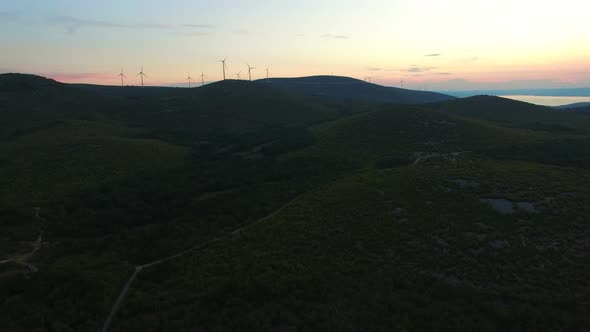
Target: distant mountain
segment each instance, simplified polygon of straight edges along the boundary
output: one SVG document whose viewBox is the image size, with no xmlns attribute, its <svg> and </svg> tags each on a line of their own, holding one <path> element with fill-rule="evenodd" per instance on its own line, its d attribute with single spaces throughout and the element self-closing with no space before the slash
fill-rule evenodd
<svg viewBox="0 0 590 332">
<path fill-rule="evenodd" d="M 507 96 L 510 95 L 521 95 L 544 96 L 574 96 L 572 97 L 590 96 L 590 87 L 586 88 L 576 88 L 554 89 L 527 89 L 505 90 L 472 90 L 450 91 L 439 91 L 442 93 L 461 98 L 482 95 L 494 95 L 498 96 L 503 95 Z"/>
<path fill-rule="evenodd" d="M 514 127 L 546 131 L 575 131 L 582 130 L 587 131 L 590 126 L 590 122 L 587 118 L 565 112 L 556 112 L 553 108 L 531 104 L 510 99 L 493 96 L 483 96 L 483 95 L 449 101 L 432 105 L 436 109 L 455 115 L 493 122 L 503 125 Z"/>
<path fill-rule="evenodd" d="M 455 97 L 438 93 L 387 87 L 347 77 L 331 76 L 311 76 L 313 77 L 291 78 L 277 78 L 258 80 L 272 86 L 303 95 L 316 97 L 325 100 L 343 102 L 370 102 L 404 104 L 421 104 L 455 99 Z"/>
<path fill-rule="evenodd" d="M 566 110 L 574 110 L 580 108 L 589 108 L 590 106 L 590 102 L 579 102 L 581 103 L 576 103 L 559 106 L 554 107 L 557 109 Z"/>
</svg>

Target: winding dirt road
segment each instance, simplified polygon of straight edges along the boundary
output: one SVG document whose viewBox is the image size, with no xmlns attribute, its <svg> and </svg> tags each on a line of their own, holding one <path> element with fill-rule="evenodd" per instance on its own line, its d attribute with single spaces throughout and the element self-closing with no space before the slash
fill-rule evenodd
<svg viewBox="0 0 590 332">
<path fill-rule="evenodd" d="M 177 258 L 191 252 L 202 249 L 229 236 L 235 235 L 259 223 L 272 218 L 296 201 L 308 193 L 308 191 L 297 196 L 286 203 L 270 214 L 257 220 L 254 222 L 242 227 L 236 229 L 226 234 L 198 244 L 194 246 L 176 254 L 163 258 L 141 265 L 135 266 L 135 269 L 125 284 L 112 307 L 110 312 L 102 327 L 101 332 L 107 332 L 109 329 L 116 314 L 122 305 L 129 292 L 131 286 L 139 273 L 146 269 Z"/>
</svg>

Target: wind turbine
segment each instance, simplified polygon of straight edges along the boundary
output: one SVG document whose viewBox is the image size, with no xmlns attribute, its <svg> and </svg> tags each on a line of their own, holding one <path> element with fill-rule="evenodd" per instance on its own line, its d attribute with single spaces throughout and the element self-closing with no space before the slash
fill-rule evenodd
<svg viewBox="0 0 590 332">
<path fill-rule="evenodd" d="M 117 75 L 120 76 L 121 80 L 121 85 L 123 88 L 124 84 L 124 79 L 126 79 L 126 77 L 123 72 L 123 68 L 122 67 L 120 74 Z"/>
<path fill-rule="evenodd" d="M 251 74 L 251 70 L 256 69 L 255 67 L 251 67 L 248 63 L 247 66 L 248 66 L 249 80 L 252 81 Z"/>
<path fill-rule="evenodd" d="M 204 74 L 202 71 L 201 78 L 202 82 L 202 86 L 204 86 Z"/>
<path fill-rule="evenodd" d="M 189 71 L 187 79 L 188 81 L 189 88 L 191 88 L 191 84 L 192 78 L 190 73 Z"/>
<path fill-rule="evenodd" d="M 402 78 L 400 81 L 400 86 L 403 90 L 404 85 L 404 81 Z"/>
<path fill-rule="evenodd" d="M 141 70 L 137 75 L 141 77 L 141 85 L 143 88 L 144 84 L 144 76 L 146 77 L 148 76 L 144 73 L 143 72 L 143 67 L 142 65 Z"/>
<path fill-rule="evenodd" d="M 240 77 L 241 71 L 236 74 L 237 78 L 237 80 L 240 80 Z"/>
<path fill-rule="evenodd" d="M 226 67 L 227 69 L 226 63 L 227 57 L 223 60 L 221 60 L 223 68 L 223 80 L 226 80 Z"/>
<path fill-rule="evenodd" d="M 266 77 L 268 81 L 269 78 L 269 68 L 266 68 Z"/>
</svg>

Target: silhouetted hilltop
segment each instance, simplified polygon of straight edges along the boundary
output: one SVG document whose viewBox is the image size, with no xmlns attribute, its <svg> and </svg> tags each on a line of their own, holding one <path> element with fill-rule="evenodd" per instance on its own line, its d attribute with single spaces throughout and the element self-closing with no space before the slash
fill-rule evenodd
<svg viewBox="0 0 590 332">
<path fill-rule="evenodd" d="M 405 104 L 421 104 L 455 99 L 455 97 L 433 92 L 417 91 L 383 86 L 348 77 L 330 76 L 311 76 L 313 77 L 291 78 L 276 78 L 259 80 L 259 82 L 264 82 L 273 86 L 304 95 L 311 96 L 333 101 L 348 101 L 371 102 Z"/>
<path fill-rule="evenodd" d="M 69 85 L 83 91 L 84 91 L 107 96 L 122 97 L 142 97 L 151 96 L 153 97 L 170 95 L 185 89 L 171 87 L 149 86 L 142 87 L 130 85 L 122 87 L 117 85 L 108 86 L 104 85 L 82 84 L 71 84 Z"/>
<path fill-rule="evenodd" d="M 16 92 L 38 90 L 44 89 L 59 88 L 65 86 L 63 84 L 51 79 L 35 75 L 25 74 L 10 73 L 6 74 L 0 74 L 0 92 Z"/>
<path fill-rule="evenodd" d="M 570 109 L 579 108 L 590 107 L 590 102 L 578 102 L 580 103 L 575 103 L 566 105 L 558 106 L 555 108 L 562 109 Z"/>
<path fill-rule="evenodd" d="M 580 103 L 574 103 L 572 104 L 557 106 L 553 108 L 560 111 L 563 111 L 569 113 L 573 113 L 585 115 L 590 115 L 590 102 L 578 102 Z"/>
<path fill-rule="evenodd" d="M 587 130 L 590 126 L 590 122 L 587 118 L 578 116 L 567 112 L 557 112 L 552 108 L 494 96 L 480 95 L 480 96 L 458 99 L 432 105 L 435 109 L 455 115 L 494 122 L 513 127 L 517 127 L 537 130 L 554 131 L 564 131 Z"/>
</svg>

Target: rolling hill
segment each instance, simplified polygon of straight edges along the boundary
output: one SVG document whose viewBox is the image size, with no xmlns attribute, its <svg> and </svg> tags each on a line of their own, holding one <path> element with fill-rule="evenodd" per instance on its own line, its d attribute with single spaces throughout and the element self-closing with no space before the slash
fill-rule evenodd
<svg viewBox="0 0 590 332">
<path fill-rule="evenodd" d="M 582 131 L 587 132 L 590 127 L 590 119 L 576 114 L 567 114 L 563 112 L 557 112 L 551 108 L 494 96 L 474 96 L 431 105 L 433 109 L 454 115 L 493 122 L 506 126 L 545 131 L 577 132 Z"/>
<path fill-rule="evenodd" d="M 581 103 L 577 103 L 565 105 L 555 107 L 553 108 L 560 109 L 568 109 L 573 110 L 577 108 L 586 108 L 590 107 L 590 102 L 579 102 Z"/>
<path fill-rule="evenodd" d="M 590 115 L 590 103 L 586 102 L 582 102 L 580 103 L 570 104 L 557 107 L 555 108 L 562 111 L 569 112 L 586 115 Z"/>
<path fill-rule="evenodd" d="M 369 98 L 365 101 L 325 98 L 261 81 L 251 82 L 230 80 L 193 89 L 117 87 L 62 84 L 34 76 L 0 76 L 0 114 L 3 133 L 0 140 L 0 318 L 8 331 L 100 331 L 127 281 L 132 281 L 108 331 L 139 331 L 238 330 L 242 331 L 471 330 L 579 330 L 588 325 L 590 227 L 587 222 L 590 179 L 590 118 L 500 98 L 486 96 L 416 105 L 402 105 Z M 333 84 L 329 90 L 335 96 L 353 93 L 350 79 L 343 79 L 342 92 Z"/>
<path fill-rule="evenodd" d="M 259 80 L 258 82 L 265 83 L 271 86 L 283 89 L 290 92 L 318 98 L 326 101 L 339 102 L 366 102 L 381 103 L 404 104 L 421 104 L 454 99 L 454 97 L 438 93 L 387 87 L 347 77 L 329 76 L 311 76 L 313 77 L 291 78 L 276 78 Z"/>
</svg>

